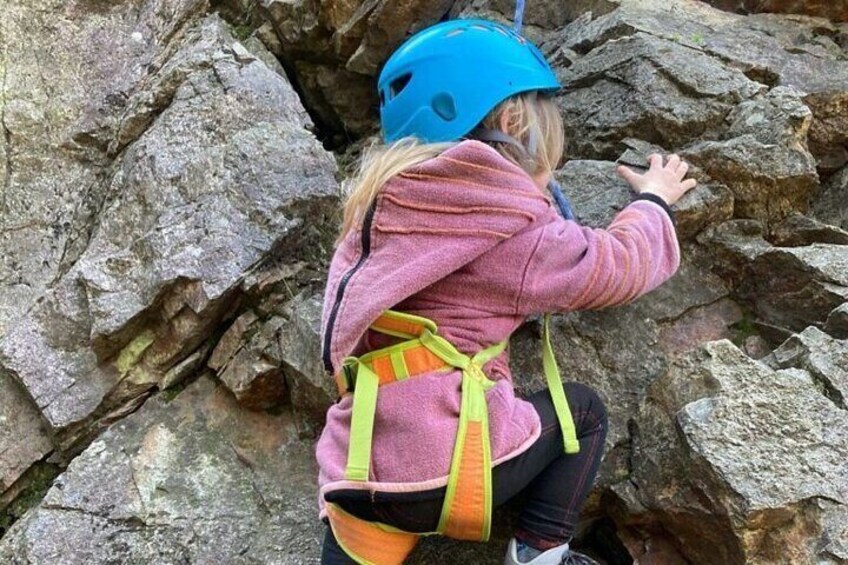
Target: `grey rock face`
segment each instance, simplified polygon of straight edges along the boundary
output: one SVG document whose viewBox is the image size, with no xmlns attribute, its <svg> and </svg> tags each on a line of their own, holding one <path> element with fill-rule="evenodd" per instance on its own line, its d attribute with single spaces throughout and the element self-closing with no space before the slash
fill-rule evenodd
<svg viewBox="0 0 848 565">
<path fill-rule="evenodd" d="M 770 240 L 774 245 L 790 247 L 809 245 L 816 243 L 828 243 L 840 245 L 848 245 L 848 232 L 836 226 L 824 223 L 811 217 L 798 214 L 793 214 L 772 229 L 770 236 Z"/>
<path fill-rule="evenodd" d="M 304 218 L 320 218 L 336 203 L 335 163 L 308 131 L 297 98 L 287 81 L 231 38 L 221 19 L 211 16 L 185 32 L 184 40 L 154 76 L 127 101 L 125 119 L 117 135 L 119 144 L 127 143 L 116 162 L 108 188 L 109 197 L 97 215 L 90 240 L 68 271 L 30 312 L 9 328 L 0 346 L 3 367 L 22 382 L 66 447 L 85 433 L 92 415 L 135 401 L 157 384 L 162 375 L 196 349 L 235 304 L 243 275 L 271 255 L 294 258 L 309 246 L 288 248 L 289 242 L 299 241 L 307 225 Z M 160 98 L 170 101 L 163 109 L 155 106 Z"/>
<path fill-rule="evenodd" d="M 90 19 L 80 4 L 52 1 L 40 2 L 36 11 L 30 2 L 12 0 L 5 2 L 0 17 L 0 34 L 4 47 L 1 61 L 3 97 L 0 107 L 0 180 L 0 334 L 63 274 L 70 268 L 86 247 L 96 216 L 108 197 L 109 160 L 103 155 L 121 120 L 130 92 L 164 56 L 165 40 L 196 15 L 203 1 L 150 1 L 137 9 L 124 6 Z"/>
<path fill-rule="evenodd" d="M 52 451 L 53 446 L 41 420 L 39 412 L 11 378 L 0 373 L 0 494 L 5 495 L 34 463 L 42 459 Z M 0 496 L 0 513 L 4 510 L 12 497 L 12 495 Z"/>
<path fill-rule="evenodd" d="M 848 166 L 832 176 L 829 182 L 824 185 L 813 206 L 812 213 L 815 217 L 826 223 L 848 230 Z"/>
<path fill-rule="evenodd" d="M 837 21 L 848 21 L 848 5 L 841 1 L 831 2 L 814 2 L 794 0 L 705 0 L 710 4 L 721 9 L 738 12 L 760 12 L 804 14 L 814 16 L 822 16 Z"/>
<path fill-rule="evenodd" d="M 808 326 L 823 323 L 831 311 L 848 299 L 848 246 L 816 243 L 808 246 L 794 247 L 774 247 L 761 237 L 760 226 L 756 223 L 733 221 L 721 225 L 712 230 L 708 240 L 723 253 L 723 272 L 736 282 L 738 295 L 749 303 L 761 320 L 796 331 L 801 331 Z"/>
<path fill-rule="evenodd" d="M 0 391 L 0 532 L 38 498 L 61 466 L 70 464 L 42 500 L 0 539 L 2 563 L 318 563 L 323 527 L 317 519 L 313 445 L 336 390 L 320 364 L 321 292 L 333 226 L 337 223 L 339 168 L 309 131 L 336 134 L 324 140 L 332 147 L 373 131 L 378 117 L 373 82 L 381 64 L 403 38 L 446 14 L 511 20 L 515 3 L 499 0 L 449 2 L 263 1 L 146 0 L 138 3 L 12 1 L 0 15 Z M 848 560 L 845 377 L 848 306 L 845 217 L 847 59 L 848 29 L 813 17 L 735 16 L 694 0 L 528 1 L 525 33 L 541 45 L 567 87 L 558 100 L 566 120 L 570 159 L 557 173 L 583 224 L 602 228 L 633 195 L 614 170 L 617 163 L 643 167 L 650 152 L 678 152 L 689 161 L 700 186 L 675 205 L 683 262 L 676 276 L 647 296 L 620 308 L 555 316 L 553 342 L 565 378 L 593 385 L 608 406 L 611 427 L 601 472 L 582 516 L 596 534 L 615 520 L 614 545 L 644 563 L 840 563 Z M 496 513 L 492 543 L 485 546 L 429 538 L 413 553 L 410 563 L 499 563 L 515 522 L 517 504 Z M 537 320 L 530 321 L 511 340 L 512 367 L 520 392 L 543 387 Z M 209 13 L 217 11 L 232 20 L 266 21 L 253 36 Z"/>
<path fill-rule="evenodd" d="M 260 4 L 281 43 L 278 55 L 296 71 L 306 107 L 322 118 L 323 125 L 330 129 L 360 136 L 374 129 L 374 119 L 378 114 L 379 103 L 375 86 L 376 76 L 390 54 L 407 36 L 439 20 L 451 7 L 451 1 L 424 2 L 417 0 L 405 0 L 401 2 L 336 0 L 330 2 L 263 0 Z"/>
<path fill-rule="evenodd" d="M 314 484 L 316 473 L 311 445 L 299 442 L 295 426 L 289 414 L 274 416 L 242 409 L 229 392 L 207 376 L 201 376 L 169 403 L 160 394 L 135 413 L 104 431 L 56 480 L 42 502 L 14 525 L 0 543 L 0 559 L 5 563 L 107 563 L 111 562 L 318 563 L 317 549 L 323 527 L 315 516 Z"/>
<path fill-rule="evenodd" d="M 822 392 L 836 404 L 847 410 L 846 401 L 848 394 L 848 341 L 835 339 L 824 332 L 814 327 L 808 327 L 802 332 L 790 338 L 774 351 L 770 357 L 764 360 L 775 369 L 796 368 L 807 371 L 817 382 Z"/>
<path fill-rule="evenodd" d="M 745 356 L 729 342 L 719 340 L 675 362 L 653 386 L 636 420 L 632 482 L 636 485 L 638 502 L 655 516 L 674 541 L 685 558 L 693 562 L 752 563 L 799 562 L 838 563 L 844 556 L 845 530 L 835 524 L 848 502 L 848 446 L 844 441 L 848 420 L 845 410 L 834 405 L 809 382 L 789 373 L 775 372 Z M 633 519 L 635 529 L 652 525 L 640 524 Z"/>
<path fill-rule="evenodd" d="M 590 146 L 582 141 L 577 155 L 595 157 L 616 130 L 640 118 L 654 106 L 676 109 L 675 115 L 695 117 L 687 142 L 698 136 L 713 137 L 704 126 L 712 108 L 723 100 L 714 98 L 726 90 L 702 92 L 704 85 L 697 77 L 708 78 L 717 85 L 728 84 L 720 80 L 722 66 L 743 72 L 748 78 L 767 86 L 792 86 L 805 93 L 804 102 L 812 111 L 809 146 L 821 169 L 829 172 L 838 169 L 848 158 L 845 151 L 844 100 L 848 87 L 848 65 L 843 50 L 830 38 L 837 36 L 837 29 L 825 20 L 777 17 L 767 15 L 743 17 L 718 11 L 702 3 L 683 0 L 664 2 L 651 0 L 621 2 L 621 8 L 610 13 L 579 18 L 561 30 L 558 40 L 552 42 L 552 57 L 556 58 L 558 53 L 571 53 L 579 57 L 574 64 L 581 68 L 581 54 L 595 65 L 595 49 L 612 40 L 632 40 L 642 34 L 673 42 L 685 49 L 667 48 L 670 54 L 654 65 L 667 71 L 656 77 L 646 76 L 642 83 L 657 85 L 642 95 L 636 93 L 628 98 L 623 87 L 633 81 L 624 75 L 624 81 L 610 87 L 610 93 L 619 93 L 607 103 L 598 97 L 597 109 L 617 108 L 618 112 L 604 111 L 590 116 L 606 134 Z M 665 113 L 654 120 L 658 125 L 646 124 L 642 131 L 651 133 L 648 140 L 670 148 L 678 148 L 681 135 Z M 690 68 L 676 73 L 678 53 L 691 53 Z M 691 96 L 706 99 L 707 107 L 699 112 L 689 109 Z M 579 115 L 575 115 L 574 127 L 580 128 Z M 616 105 L 619 100 L 631 102 L 626 106 Z M 666 78 L 680 84 L 666 85 Z M 657 99 L 650 98 L 650 92 L 658 92 Z M 573 77 L 565 72 L 566 82 Z M 629 116 L 622 124 L 620 116 Z M 626 66 L 621 71 L 632 73 Z"/>
<path fill-rule="evenodd" d="M 291 400 L 293 408 L 304 428 L 316 434 L 325 421 L 327 408 L 338 398 L 335 382 L 326 375 L 321 360 L 320 329 L 323 295 L 315 295 L 310 297 L 301 296 L 292 301 L 287 312 L 289 321 L 278 333 L 278 344 L 282 361 L 282 370 L 291 388 Z"/>
<path fill-rule="evenodd" d="M 700 166 L 712 177 L 728 185 L 734 194 L 734 215 L 738 217 L 753 218 L 767 222 L 781 219 L 793 211 L 805 211 L 818 182 L 814 159 L 806 148 L 806 138 L 812 112 L 802 103 L 800 91 L 777 86 L 761 98 L 742 102 L 726 117 L 730 125 L 720 141 L 707 141 L 695 144 L 683 150 L 682 155 Z"/>
<path fill-rule="evenodd" d="M 570 154 L 598 158 L 613 158 L 617 156 L 619 142 L 626 138 L 637 137 L 666 147 L 675 148 L 722 126 L 724 116 L 740 102 L 763 90 L 763 86 L 752 81 L 739 71 L 705 54 L 672 41 L 639 32 L 603 45 L 591 51 L 561 73 L 561 79 L 568 89 L 560 99 L 568 137 Z"/>
</svg>

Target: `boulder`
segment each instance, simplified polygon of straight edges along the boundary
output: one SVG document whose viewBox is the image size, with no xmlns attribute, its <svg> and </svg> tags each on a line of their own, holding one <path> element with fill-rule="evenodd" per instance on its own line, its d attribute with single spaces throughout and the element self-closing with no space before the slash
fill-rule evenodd
<svg viewBox="0 0 848 565">
<path fill-rule="evenodd" d="M 279 406 L 289 398 L 286 383 L 280 370 L 280 353 L 277 338 L 277 334 L 287 321 L 281 317 L 275 316 L 267 320 L 260 320 L 253 311 L 249 310 L 240 316 L 222 337 L 212 354 L 208 363 L 209 368 L 216 370 L 218 377 L 245 407 L 256 410 L 263 410 Z"/>
<path fill-rule="evenodd" d="M 161 67 L 127 95 L 122 121 L 116 128 L 114 146 L 120 147 L 108 185 L 109 197 L 90 219 L 91 236 L 73 263 L 27 314 L 10 326 L 0 345 L 0 365 L 26 387 L 64 449 L 95 430 L 94 421 L 117 410 L 113 417 L 138 405 L 169 370 L 187 358 L 212 336 L 218 324 L 237 307 L 245 274 L 272 257 L 293 262 L 318 244 L 316 228 L 337 202 L 336 163 L 309 132 L 297 96 L 287 80 L 233 39 L 226 24 L 213 14 L 186 31 Z"/>
<path fill-rule="evenodd" d="M 317 518 L 315 487 L 316 469 L 311 445 L 297 441 L 297 431 L 290 412 L 273 415 L 244 409 L 225 388 L 203 374 L 170 401 L 160 394 L 117 424 L 111 425 L 81 453 L 55 481 L 43 500 L 12 526 L 0 543 L 0 562 L 46 564 L 59 561 L 70 564 L 122 562 L 253 563 L 302 563 L 315 561 L 324 527 Z"/>
<path fill-rule="evenodd" d="M 762 226 L 756 222 L 737 220 L 725 223 L 706 231 L 702 240 L 713 245 L 718 256 L 718 269 L 725 278 L 731 281 L 736 296 L 748 305 L 760 321 L 798 332 L 809 326 L 824 323 L 830 312 L 848 299 L 848 246 L 818 243 L 797 247 L 774 247 L 762 237 Z"/>
<path fill-rule="evenodd" d="M 831 1 L 783 0 L 704 0 L 718 8 L 739 13 L 766 12 L 774 13 L 803 14 L 824 17 L 836 21 L 848 21 L 848 5 L 841 1 Z"/>
<path fill-rule="evenodd" d="M 631 531 L 635 540 L 648 531 L 659 533 L 687 562 L 708 563 L 842 562 L 847 556 L 844 523 L 848 501 L 848 446 L 843 439 L 848 431 L 847 413 L 820 392 L 811 381 L 791 371 L 775 371 L 751 359 L 726 340 L 712 343 L 671 363 L 668 371 L 653 384 L 634 422 L 632 474 L 619 490 L 622 508 L 629 504 L 631 515 L 620 515 L 620 527 Z M 660 558 L 649 545 L 633 549 L 642 562 Z"/>
<path fill-rule="evenodd" d="M 847 410 L 846 401 L 848 397 L 848 340 L 835 339 L 812 325 L 802 332 L 791 337 L 763 361 L 775 369 L 797 368 L 807 371 L 815 381 L 822 392 L 836 404 Z"/>
<path fill-rule="evenodd" d="M 391 53 L 407 36 L 436 22 L 447 13 L 453 3 L 448 0 L 429 2 L 410 0 L 391 2 L 380 0 L 335 0 L 330 2 L 274 0 L 262 0 L 259 5 L 264 16 L 270 23 L 279 42 L 277 54 L 292 71 L 302 93 L 305 106 L 319 119 L 318 125 L 332 144 L 341 145 L 371 132 L 379 118 L 379 105 L 376 86 L 376 77 L 382 65 Z"/>
<path fill-rule="evenodd" d="M 848 230 L 848 165 L 832 176 L 828 182 L 824 184 L 822 190 L 815 200 L 811 212 L 817 219 L 825 223 Z"/>
</svg>

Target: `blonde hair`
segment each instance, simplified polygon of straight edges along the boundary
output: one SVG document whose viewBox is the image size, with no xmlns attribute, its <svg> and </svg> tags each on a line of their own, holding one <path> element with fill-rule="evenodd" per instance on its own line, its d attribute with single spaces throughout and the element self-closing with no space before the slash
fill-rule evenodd
<svg viewBox="0 0 848 565">
<path fill-rule="evenodd" d="M 496 143 L 495 150 L 533 177 L 542 173 L 550 173 L 558 167 L 564 148 L 564 130 L 561 116 L 551 97 L 536 91 L 529 91 L 512 96 L 499 104 L 481 121 L 480 126 L 500 130 L 501 113 L 508 112 L 507 134 L 517 139 L 526 147 L 530 147 L 531 138 L 536 139 L 536 150 L 534 156 L 509 143 Z M 460 142 L 423 143 L 415 137 L 405 137 L 386 145 L 375 142 L 363 151 L 357 170 L 353 177 L 343 183 L 343 191 L 346 195 L 340 234 L 335 243 L 339 244 L 350 231 L 360 226 L 367 211 L 380 189 L 390 178 L 407 169 L 436 156 Z"/>
</svg>

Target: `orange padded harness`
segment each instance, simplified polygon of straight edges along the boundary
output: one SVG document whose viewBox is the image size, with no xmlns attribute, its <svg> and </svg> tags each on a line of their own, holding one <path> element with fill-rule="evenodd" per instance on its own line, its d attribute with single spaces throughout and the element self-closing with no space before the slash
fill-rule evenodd
<svg viewBox="0 0 848 565">
<path fill-rule="evenodd" d="M 457 434 L 444 501 L 437 531 L 418 533 L 406 532 L 383 523 L 362 520 L 346 512 L 335 503 L 326 502 L 327 515 L 335 537 L 346 553 L 358 563 L 368 565 L 400 565 L 422 535 L 442 534 L 456 539 L 486 541 L 490 535 L 492 503 L 490 438 L 485 392 L 495 384 L 482 372 L 482 366 L 506 348 L 507 340 L 484 349 L 472 357 L 465 356 L 438 334 L 436 324 L 425 318 L 388 310 L 369 327 L 375 331 L 406 339 L 403 342 L 356 357 L 346 357 L 342 369 L 335 377 L 340 396 L 353 394 L 353 400 L 346 480 L 369 481 L 372 434 L 378 388 L 411 378 L 440 371 L 462 370 L 462 396 Z M 566 452 L 575 454 L 579 449 L 548 337 L 548 316 L 545 323 L 543 360 L 546 374 L 563 431 Z"/>
</svg>

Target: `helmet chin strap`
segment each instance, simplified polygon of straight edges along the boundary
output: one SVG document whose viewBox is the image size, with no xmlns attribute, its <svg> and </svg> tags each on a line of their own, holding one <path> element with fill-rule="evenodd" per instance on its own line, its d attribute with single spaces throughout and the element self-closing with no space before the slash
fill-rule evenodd
<svg viewBox="0 0 848 565">
<path fill-rule="evenodd" d="M 500 130 L 478 127 L 473 130 L 463 138 L 470 139 L 475 139 L 483 141 L 500 142 L 509 144 L 518 148 L 525 154 L 529 156 L 535 155 L 537 143 L 532 129 L 529 142 L 529 148 L 525 147 L 519 140 L 511 136 Z M 575 218 L 572 208 L 560 185 L 552 178 L 551 178 L 547 186 L 557 205 L 564 219 L 569 220 L 574 220 Z"/>
<path fill-rule="evenodd" d="M 500 130 L 481 127 L 477 127 L 464 137 L 471 139 L 475 139 L 483 141 L 500 142 L 509 144 L 517 147 L 520 151 L 526 155 L 531 156 L 535 153 L 535 137 L 531 129 L 530 148 L 525 147 L 519 140 L 511 136 Z"/>
</svg>

